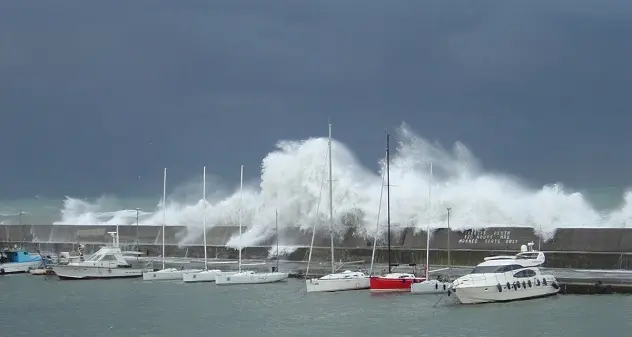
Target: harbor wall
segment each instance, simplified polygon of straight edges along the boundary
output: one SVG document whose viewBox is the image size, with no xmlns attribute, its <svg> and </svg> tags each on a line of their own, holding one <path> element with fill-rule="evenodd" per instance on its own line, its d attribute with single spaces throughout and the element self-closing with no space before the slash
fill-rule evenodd
<svg viewBox="0 0 632 337">
<path fill-rule="evenodd" d="M 611 252 L 632 252 L 632 228 L 572 228 L 558 229 L 553 238 L 547 241 L 541 240 L 532 228 L 520 227 L 503 227 L 477 230 L 456 231 L 445 228 L 437 229 L 431 234 L 430 245 L 432 249 L 447 250 L 449 245 L 451 250 L 519 250 L 521 245 L 531 241 L 540 246 L 542 251 Z M 115 226 L 33 225 L 0 225 L 0 244 L 6 242 L 63 243 L 104 243 L 112 241 L 107 233 L 117 230 Z M 144 245 L 157 245 L 162 243 L 162 226 L 135 226 L 119 226 L 120 243 L 138 243 Z M 426 249 L 426 233 L 408 228 L 391 236 L 391 246 L 406 249 Z M 229 239 L 238 234 L 238 226 L 217 226 L 207 229 L 207 241 L 209 246 L 225 246 Z M 280 245 L 310 247 L 312 233 L 293 229 L 282 230 L 279 236 Z M 371 248 L 373 240 L 359 237 L 350 229 L 341 240 L 336 240 L 335 246 L 343 248 Z M 178 245 L 187 234 L 187 226 L 166 226 L 165 231 L 165 241 L 167 245 Z M 328 233 L 324 232 L 316 234 L 314 247 L 330 247 Z M 202 231 L 197 235 L 197 240 L 190 241 L 185 246 L 202 245 Z M 269 246 L 276 242 L 274 237 L 257 246 Z M 386 238 L 377 241 L 379 246 L 386 246 Z"/>
<path fill-rule="evenodd" d="M 444 228 L 435 230 L 430 236 L 431 264 L 447 264 L 447 252 L 449 247 L 453 264 L 472 265 L 479 263 L 486 256 L 497 254 L 512 254 L 519 251 L 521 245 L 531 241 L 543 251 L 547 252 L 547 267 L 601 268 L 632 268 L 632 233 L 632 228 L 572 228 L 558 229 L 552 239 L 545 241 L 540 239 L 532 228 L 516 227 L 503 227 L 478 230 L 455 231 Z M 70 250 L 78 242 L 87 245 L 89 252 L 112 240 L 107 232 L 116 231 L 116 226 L 30 225 L 0 225 L 0 246 L 26 243 L 28 247 L 55 252 Z M 425 261 L 426 233 L 409 228 L 391 236 L 392 260 L 401 263 L 421 263 Z M 150 256 L 161 255 L 162 226 L 119 226 L 120 243 L 124 245 L 136 245 Z M 202 236 L 200 232 L 198 239 L 185 245 L 179 244 L 188 233 L 185 226 L 167 226 L 165 230 L 166 256 L 203 257 Z M 336 240 L 336 258 L 346 261 L 359 260 L 370 261 L 373 240 L 361 238 L 350 229 L 341 240 Z M 229 239 L 238 234 L 238 226 L 216 226 L 207 230 L 208 254 L 212 257 L 237 258 L 237 251 L 224 247 Z M 312 234 L 294 228 L 280 231 L 278 245 L 297 247 L 287 258 L 293 260 L 306 260 Z M 313 259 L 329 260 L 329 238 L 326 232 L 317 233 L 314 244 Z M 252 258 L 267 258 L 270 250 L 276 243 L 276 239 L 272 238 L 256 246 L 245 248 L 245 256 Z M 378 240 L 376 262 L 387 262 L 386 239 Z"/>
</svg>

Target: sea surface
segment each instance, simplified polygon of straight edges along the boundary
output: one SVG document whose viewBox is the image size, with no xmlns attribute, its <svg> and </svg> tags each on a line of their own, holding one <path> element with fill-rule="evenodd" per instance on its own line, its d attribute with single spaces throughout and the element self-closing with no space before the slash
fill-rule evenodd
<svg viewBox="0 0 632 337">
<path fill-rule="evenodd" d="M 229 337 L 286 336 L 291 337 L 313 336 L 379 337 L 420 336 L 445 337 L 468 336 L 502 337 L 551 336 L 562 337 L 629 336 L 632 329 L 632 296 L 618 295 L 595 295 L 589 296 L 561 295 L 551 298 L 509 303 L 462 306 L 454 304 L 438 295 L 372 295 L 367 291 L 312 294 L 305 294 L 303 281 L 293 279 L 279 284 L 220 286 L 211 283 L 195 284 L 183 284 L 179 282 L 145 282 L 137 280 L 60 281 L 53 277 L 22 275 L 0 276 L 0 337 L 30 336 L 47 337 L 168 337 L 208 336 Z"/>
</svg>

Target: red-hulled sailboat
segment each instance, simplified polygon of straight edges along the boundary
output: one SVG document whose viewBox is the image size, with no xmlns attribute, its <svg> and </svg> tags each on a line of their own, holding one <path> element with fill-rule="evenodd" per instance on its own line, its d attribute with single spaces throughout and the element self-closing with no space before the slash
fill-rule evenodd
<svg viewBox="0 0 632 337">
<path fill-rule="evenodd" d="M 370 276 L 370 292 L 410 292 L 411 284 L 415 283 L 422 282 L 427 278 L 423 277 L 418 277 L 411 273 L 392 272 L 393 265 L 391 262 L 391 249 L 390 226 L 390 163 L 389 142 L 390 136 L 387 132 L 386 137 L 386 160 L 387 192 L 387 218 L 388 264 L 388 273 L 381 276 Z M 413 267 L 415 265 L 409 265 Z"/>
</svg>

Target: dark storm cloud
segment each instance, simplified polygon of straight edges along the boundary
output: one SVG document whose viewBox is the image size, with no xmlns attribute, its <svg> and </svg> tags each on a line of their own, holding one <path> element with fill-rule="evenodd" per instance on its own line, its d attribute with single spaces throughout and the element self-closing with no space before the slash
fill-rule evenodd
<svg viewBox="0 0 632 337">
<path fill-rule="evenodd" d="M 628 159 L 618 154 L 630 151 L 626 126 L 630 124 L 627 90 L 631 87 L 630 42 L 632 3 L 625 1 L 435 1 L 222 1 L 202 2 L 114 1 L 102 2 L 0 2 L 0 140 L 5 158 L 0 170 L 1 195 L 125 193 L 159 190 L 161 168 L 167 166 L 176 182 L 194 173 L 202 165 L 231 180 L 239 164 L 245 162 L 253 176 L 260 160 L 279 138 L 302 138 L 324 134 L 326 117 L 334 119 L 336 137 L 350 145 L 369 166 L 375 162 L 383 149 L 381 131 L 404 120 L 423 135 L 447 143 L 463 139 L 488 167 L 508 171 L 542 182 L 558 180 L 603 184 L 626 183 Z"/>
</svg>

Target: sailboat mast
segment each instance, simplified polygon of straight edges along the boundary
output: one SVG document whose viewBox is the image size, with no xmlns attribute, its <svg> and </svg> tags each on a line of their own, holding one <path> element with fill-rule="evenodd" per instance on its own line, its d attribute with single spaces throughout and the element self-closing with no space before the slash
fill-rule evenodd
<svg viewBox="0 0 632 337">
<path fill-rule="evenodd" d="M 208 270 L 207 247 L 207 235 L 206 230 L 207 232 L 206 221 L 206 208 L 207 204 L 206 195 L 206 168 L 204 165 L 203 172 L 203 234 L 204 256 L 204 261 L 205 265 L 204 270 Z"/>
<path fill-rule="evenodd" d="M 162 268 L 164 271 L 165 267 L 165 237 L 166 215 L 166 190 L 167 172 L 167 168 L 164 168 L 163 183 L 163 197 L 162 204 L 163 208 L 162 239 Z"/>
<path fill-rule="evenodd" d="M 388 252 L 388 273 L 391 273 L 391 244 L 390 215 L 391 217 L 390 210 L 390 134 L 386 132 L 386 165 L 387 187 L 387 230 Z"/>
<path fill-rule="evenodd" d="M 240 174 L 240 194 L 239 211 L 238 215 L 239 227 L 239 244 L 238 267 L 238 272 L 241 272 L 242 268 L 242 243 L 241 239 L 242 233 L 242 217 L 243 195 L 243 173 L 244 165 L 241 165 Z"/>
<path fill-rule="evenodd" d="M 276 270 L 278 273 L 279 269 L 279 239 L 278 220 L 278 210 L 275 210 L 275 217 L 276 237 L 276 255 L 277 259 L 276 264 Z"/>
<path fill-rule="evenodd" d="M 427 213 L 428 217 L 427 234 L 427 239 L 426 246 L 427 244 L 426 252 L 425 275 L 426 279 L 428 279 L 429 269 L 429 256 L 430 234 L 430 226 L 431 218 L 430 216 L 432 188 L 433 172 L 433 165 L 430 161 L 430 169 L 428 191 L 428 208 Z"/>
<path fill-rule="evenodd" d="M 334 232 L 333 209 L 333 202 L 332 167 L 332 126 L 333 125 L 329 124 L 328 150 L 329 156 L 328 154 L 329 160 L 329 212 L 330 228 L 331 234 L 330 232 L 331 265 L 332 273 L 336 272 L 335 271 L 334 260 L 335 259 L 334 252 Z"/>
</svg>

